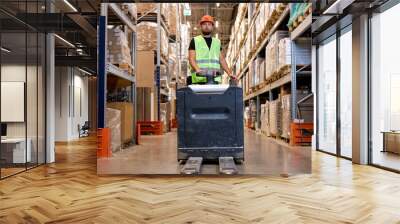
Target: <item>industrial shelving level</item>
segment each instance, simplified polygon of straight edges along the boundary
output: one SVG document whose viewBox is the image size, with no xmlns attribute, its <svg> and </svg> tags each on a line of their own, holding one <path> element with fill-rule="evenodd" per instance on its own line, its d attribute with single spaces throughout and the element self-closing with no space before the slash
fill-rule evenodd
<svg viewBox="0 0 400 224">
<path fill-rule="evenodd" d="M 297 79 L 300 77 L 311 77 L 311 64 L 301 65 L 296 65 L 296 57 L 294 53 L 297 47 L 296 42 L 305 39 L 304 34 L 308 33 L 310 29 L 312 19 L 312 15 L 310 14 L 290 33 L 291 45 L 291 62 L 290 69 L 285 70 L 278 78 L 270 78 L 262 83 L 258 89 L 250 93 L 244 95 L 243 101 L 244 99 L 245 104 L 249 102 L 249 100 L 254 99 L 256 103 L 256 127 L 260 129 L 261 123 L 260 117 L 261 109 L 261 101 L 260 96 L 262 95 L 270 101 L 274 100 L 272 90 L 278 90 L 284 86 L 290 84 L 291 90 L 291 114 L 292 121 L 293 120 L 298 118 L 297 109 L 298 100 L 296 92 L 297 88 Z M 259 40 L 257 45 L 252 49 L 248 59 L 240 71 L 237 71 L 238 78 L 243 80 L 244 76 L 247 75 L 250 65 L 265 48 L 271 37 L 283 24 L 288 18 L 290 14 L 290 8 L 287 4 L 275 22 L 269 29 L 267 34 L 263 39 Z M 259 14 L 260 7 L 256 7 L 253 12 L 249 12 L 249 7 L 244 7 L 245 12 L 239 19 L 239 26 L 243 21 L 244 15 L 247 13 L 252 16 L 250 21 L 248 22 L 248 26 L 241 40 L 240 39 L 239 49 L 243 47 L 248 37 L 249 30 L 255 25 L 256 16 Z M 238 51 L 233 57 L 232 64 L 237 64 L 240 52 Z M 311 40 L 310 42 L 310 48 L 311 46 Z"/>
<path fill-rule="evenodd" d="M 132 127 L 133 125 L 133 133 L 136 133 L 136 115 L 135 117 L 137 107 L 136 102 L 136 77 L 135 73 L 136 69 L 136 27 L 137 21 L 136 17 L 125 14 L 120 5 L 116 3 L 101 3 L 101 11 L 98 22 L 98 86 L 97 90 L 98 100 L 98 128 L 106 128 L 106 122 L 107 92 L 107 80 L 109 75 L 114 76 L 129 82 L 129 86 L 131 87 L 130 96 L 134 110 Z M 123 26 L 125 31 L 129 30 L 131 34 L 130 38 L 131 42 L 128 44 L 130 45 L 131 61 L 128 71 L 119 67 L 119 66 L 113 64 L 108 61 L 107 52 L 107 31 L 110 19 L 110 17 L 115 18 L 119 21 L 119 25 Z M 134 139 L 132 139 L 132 140 L 134 144 Z"/>
</svg>

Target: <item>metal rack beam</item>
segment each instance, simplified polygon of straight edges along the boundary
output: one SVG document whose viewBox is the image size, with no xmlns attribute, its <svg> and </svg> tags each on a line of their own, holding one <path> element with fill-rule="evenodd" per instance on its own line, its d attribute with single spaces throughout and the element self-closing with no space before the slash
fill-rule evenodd
<svg viewBox="0 0 400 224">
<path fill-rule="evenodd" d="M 118 77 L 128 80 L 132 82 L 135 82 L 135 76 L 130 75 L 127 71 L 123 70 L 116 66 L 110 63 L 109 62 L 106 66 L 106 69 L 107 73 L 112 74 Z"/>
<path fill-rule="evenodd" d="M 291 77 L 289 73 L 283 77 L 274 82 L 271 83 L 258 90 L 255 92 L 248 95 L 244 97 L 244 101 L 250 100 L 251 99 L 257 96 L 265 93 L 271 90 L 281 86 L 290 82 L 291 81 Z"/>
<path fill-rule="evenodd" d="M 136 27 L 132 21 L 121 9 L 116 3 L 108 3 L 109 8 L 110 8 L 119 19 L 133 31 L 136 32 Z"/>
</svg>

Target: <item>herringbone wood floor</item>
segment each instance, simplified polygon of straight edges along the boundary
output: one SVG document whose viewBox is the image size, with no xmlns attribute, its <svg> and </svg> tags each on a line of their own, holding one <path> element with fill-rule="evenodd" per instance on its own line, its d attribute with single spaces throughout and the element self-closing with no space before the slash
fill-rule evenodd
<svg viewBox="0 0 400 224">
<path fill-rule="evenodd" d="M 400 175 L 381 170 L 373 167 L 353 165 L 348 161 L 317 152 L 313 152 L 313 174 L 293 176 L 288 178 L 278 177 L 134 177 L 123 176 L 101 177 L 96 175 L 96 158 L 94 138 L 79 142 L 57 146 L 57 163 L 40 167 L 22 174 L 0 181 L 0 223 L 175 223 L 374 223 L 400 223 Z"/>
</svg>

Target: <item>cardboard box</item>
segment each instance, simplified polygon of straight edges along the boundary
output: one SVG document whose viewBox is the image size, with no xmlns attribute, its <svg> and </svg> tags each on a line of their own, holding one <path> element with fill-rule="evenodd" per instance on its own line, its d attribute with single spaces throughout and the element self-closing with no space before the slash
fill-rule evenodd
<svg viewBox="0 0 400 224">
<path fill-rule="evenodd" d="M 155 75 L 154 55 L 154 51 L 137 51 L 137 73 L 136 75 L 137 87 L 153 87 L 155 84 L 154 73 Z"/>
<path fill-rule="evenodd" d="M 267 100 L 266 103 L 261 105 L 261 114 L 260 118 L 261 122 L 261 130 L 266 136 L 270 136 L 270 130 L 269 113 L 269 103 Z"/>
<path fill-rule="evenodd" d="M 177 7 L 177 3 L 169 3 L 168 6 L 167 14 L 167 18 L 166 18 L 170 34 L 172 35 L 176 35 L 177 33 L 177 29 L 178 17 L 177 19 L 178 12 Z"/>
<path fill-rule="evenodd" d="M 271 101 L 269 104 L 269 109 L 270 127 L 270 131 L 271 135 L 276 136 L 280 136 L 282 128 L 281 127 L 281 123 L 282 119 L 281 118 L 282 114 L 281 107 L 281 103 L 280 99 L 276 99 L 278 100 Z"/>
<path fill-rule="evenodd" d="M 281 137 L 288 139 L 289 139 L 290 135 L 291 116 L 291 95 L 289 94 L 282 96 L 282 100 L 281 104 L 282 108 L 282 130 Z"/>
<path fill-rule="evenodd" d="M 274 72 L 278 70 L 279 46 L 279 41 L 284 38 L 288 36 L 288 32 L 279 30 L 272 35 L 266 48 L 266 58 L 269 60 L 266 60 L 266 69 L 265 67 L 266 73 L 266 79 L 268 79 Z"/>
<path fill-rule="evenodd" d="M 120 116 L 121 122 L 120 126 L 121 134 L 121 139 L 122 143 L 128 143 L 132 141 L 133 137 L 133 121 L 134 115 L 133 104 L 130 102 L 110 102 L 112 103 L 107 103 L 107 107 L 110 108 L 115 109 L 120 111 Z"/>
<path fill-rule="evenodd" d="M 106 127 L 110 129 L 110 135 L 111 140 L 110 143 L 112 152 L 115 152 L 120 151 L 121 147 L 121 111 L 114 109 L 110 108 L 106 108 Z"/>
<path fill-rule="evenodd" d="M 157 3 L 136 3 L 137 11 L 138 14 L 142 14 L 147 13 L 151 11 L 156 14 L 158 5 L 160 5 L 161 14 L 165 19 L 165 17 L 167 14 L 168 8 L 168 4 L 164 3 L 163 4 Z"/>
<path fill-rule="evenodd" d="M 107 57 L 108 55 L 108 61 L 113 64 L 131 64 L 132 60 L 131 56 L 130 49 L 126 35 L 119 27 L 117 27 L 112 29 L 108 29 L 107 35 L 108 49 L 107 47 L 108 52 Z"/>
<path fill-rule="evenodd" d="M 151 96 L 152 98 L 152 88 L 146 87 L 138 87 L 137 90 L 137 121 L 151 121 L 152 115 L 151 103 L 152 101 Z"/>
<path fill-rule="evenodd" d="M 170 102 L 165 102 L 167 103 L 160 103 L 160 119 L 163 123 L 163 130 L 164 132 L 168 132 L 170 131 L 170 127 L 171 111 L 171 107 Z"/>
</svg>

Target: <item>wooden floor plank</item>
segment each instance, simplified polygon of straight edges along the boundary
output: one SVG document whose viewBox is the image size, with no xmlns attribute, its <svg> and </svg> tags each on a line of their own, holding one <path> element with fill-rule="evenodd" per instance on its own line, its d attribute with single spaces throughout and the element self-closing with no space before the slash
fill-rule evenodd
<svg viewBox="0 0 400 224">
<path fill-rule="evenodd" d="M 312 174 L 291 176 L 287 178 L 274 176 L 268 177 L 168 177 L 96 176 L 96 147 L 94 138 L 86 138 L 80 141 L 57 145 L 56 156 L 56 163 L 40 167 L 0 181 L 0 223 L 386 223 L 400 223 L 400 175 L 368 166 L 354 165 L 349 161 L 318 152 L 312 152 Z"/>
</svg>

